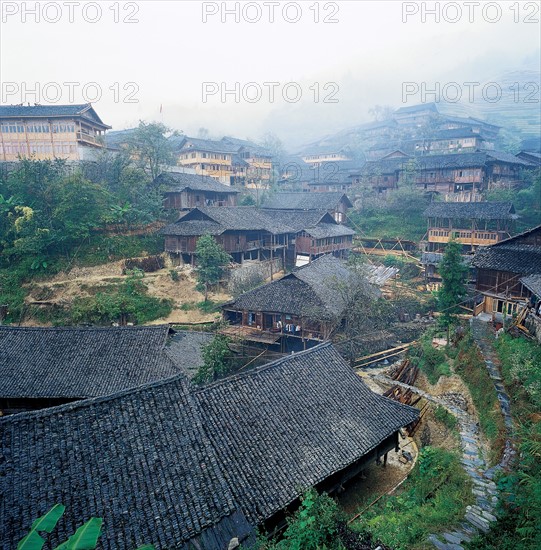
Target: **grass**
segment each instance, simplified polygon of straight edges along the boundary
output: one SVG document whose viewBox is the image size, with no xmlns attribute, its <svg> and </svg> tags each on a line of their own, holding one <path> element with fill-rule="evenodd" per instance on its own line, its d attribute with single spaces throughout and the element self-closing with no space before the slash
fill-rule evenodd
<svg viewBox="0 0 541 550">
<path fill-rule="evenodd" d="M 420 343 L 410 350 L 410 358 L 426 376 L 431 385 L 435 385 L 441 376 L 451 376 L 451 370 L 445 353 L 441 350 L 437 349 L 432 346 L 432 336 L 430 332 L 421 339 Z"/>
<path fill-rule="evenodd" d="M 208 314 L 214 313 L 220 311 L 220 304 L 211 300 L 203 301 L 197 302 L 186 302 L 180 305 L 179 309 L 183 311 L 192 311 L 198 309 L 202 312 Z"/>
<path fill-rule="evenodd" d="M 468 388 L 479 417 L 480 428 L 490 444 L 490 463 L 495 464 L 499 461 L 505 444 L 505 428 L 499 402 L 496 395 L 494 385 L 489 375 L 484 361 L 479 350 L 473 341 L 469 333 L 459 344 L 457 357 L 455 363 L 455 370 L 461 377 Z"/>
<path fill-rule="evenodd" d="M 449 412 L 442 406 L 437 406 L 434 412 L 434 417 L 437 421 L 441 423 L 447 428 L 452 431 L 456 430 L 458 422 L 455 416 Z"/>
<path fill-rule="evenodd" d="M 413 550 L 427 547 L 425 540 L 429 534 L 439 532 L 462 520 L 466 505 L 472 501 L 471 482 L 463 470 L 458 455 L 442 449 L 426 446 L 420 453 L 417 464 L 398 494 L 384 497 L 362 514 L 358 521 L 354 522 L 351 526 L 355 531 L 368 533 L 374 538 L 396 550 Z"/>
</svg>

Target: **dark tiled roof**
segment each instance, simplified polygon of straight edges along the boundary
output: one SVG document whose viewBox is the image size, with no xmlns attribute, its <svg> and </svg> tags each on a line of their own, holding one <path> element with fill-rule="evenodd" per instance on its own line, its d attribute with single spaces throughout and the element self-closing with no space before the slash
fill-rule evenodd
<svg viewBox="0 0 541 550">
<path fill-rule="evenodd" d="M 275 218 L 272 213 L 268 213 L 254 207 L 199 207 L 186 214 L 176 222 L 162 229 L 161 233 L 167 235 L 202 235 L 206 233 L 217 235 L 227 231 L 267 231 L 273 234 L 281 234 L 293 232 L 292 228 L 285 225 Z"/>
<path fill-rule="evenodd" d="M 175 331 L 175 334 L 166 342 L 165 352 L 171 359 L 182 371 L 187 376 L 191 379 L 203 363 L 202 348 L 213 340 L 213 334 L 205 332 L 191 331 Z"/>
<path fill-rule="evenodd" d="M 463 117 L 450 115 L 444 114 L 446 115 L 442 115 L 442 122 L 447 122 L 458 123 L 466 125 L 476 126 L 480 124 L 480 125 L 496 129 L 501 127 L 500 126 L 487 122 L 483 120 L 472 117 Z"/>
<path fill-rule="evenodd" d="M 278 280 L 244 293 L 235 300 L 225 305 L 227 309 L 274 312 L 283 313 L 316 319 L 329 319 L 341 316 L 346 306 L 346 299 L 342 289 L 353 278 L 352 274 L 341 261 L 330 255 L 321 257 Z M 373 296 L 377 295 L 376 288 Z"/>
<path fill-rule="evenodd" d="M 228 144 L 232 145 L 236 147 L 239 152 L 242 149 L 249 151 L 261 156 L 268 157 L 272 157 L 271 151 L 263 146 L 251 141 L 232 137 L 228 136 L 222 137 L 222 141 Z"/>
<path fill-rule="evenodd" d="M 88 119 L 106 128 L 110 128 L 110 126 L 105 125 L 97 114 L 90 103 L 86 104 L 60 105 L 36 105 L 32 106 L 16 105 L 4 105 L 0 106 L 0 118 L 16 118 L 39 117 L 75 117 L 80 116 Z"/>
<path fill-rule="evenodd" d="M 181 150 L 187 150 L 192 149 L 207 152 L 226 153 L 233 154 L 238 151 L 238 147 L 229 143 L 222 141 L 217 141 L 205 139 L 191 138 L 192 137 L 183 136 L 183 140 L 180 144 Z"/>
<path fill-rule="evenodd" d="M 521 278 L 520 282 L 534 294 L 539 298 L 541 298 L 541 267 L 540 272 L 536 274 Z"/>
<path fill-rule="evenodd" d="M 457 202 L 432 202 L 424 213 L 424 217 L 459 219 L 473 219 L 494 220 L 513 219 L 516 212 L 511 202 L 467 202 L 463 203 Z"/>
<path fill-rule="evenodd" d="M 500 151 L 487 151 L 487 162 L 490 163 L 495 161 L 521 165 L 526 167 L 527 166 L 534 166 L 534 164 L 526 160 L 520 158 L 512 154 L 506 152 Z"/>
<path fill-rule="evenodd" d="M 3 495 L 5 507 L 0 525 L 0 536 L 5 548 L 14 548 L 35 519 L 57 503 L 64 503 L 67 511 L 50 537 L 53 543 L 61 542 L 89 517 L 96 516 L 105 519 L 99 548 L 131 550 L 145 543 L 154 543 L 157 548 L 188 548 L 183 544 L 207 529 L 220 528 L 216 524 L 235 511 L 236 506 L 209 439 L 204 433 L 198 407 L 183 376 L 111 397 L 84 401 L 35 413 L 21 413 L 0 420 L 0 430 L 3 446 Z"/>
<path fill-rule="evenodd" d="M 65 539 L 88 517 L 95 516 L 104 518 L 104 532 L 99 545 L 105 550 L 131 550 L 144 543 L 154 543 L 158 549 L 226 549 L 231 538 L 250 531 L 244 517 L 255 527 L 301 495 L 302 490 L 355 463 L 398 429 L 417 419 L 419 411 L 372 393 L 332 347 L 326 344 L 193 391 L 182 376 L 103 398 L 97 398 L 33 413 L 23 413 L 0 419 L 3 516 L 0 525 L 0 539 L 7 548 L 14 548 L 35 519 L 60 501 L 67 511 L 50 538 L 53 544 Z"/>
<path fill-rule="evenodd" d="M 256 525 L 298 498 L 300 492 L 348 466 L 373 449 L 390 434 L 417 418 L 417 411 L 371 392 L 331 345 L 324 345 L 293 355 L 254 370 L 205 387 L 194 394 L 201 408 L 206 429 L 215 446 L 219 462 L 227 466 L 226 477 L 236 500 L 250 522 Z"/>
<path fill-rule="evenodd" d="M 179 172 L 164 172 L 155 179 L 155 183 L 167 185 L 167 192 L 180 192 L 186 189 L 197 191 L 204 191 L 220 193 L 237 194 L 239 191 L 220 183 L 213 178 L 205 175 L 190 174 Z"/>
<path fill-rule="evenodd" d="M 0 326 L 0 398 L 80 398 L 100 396 L 166 378 L 177 374 L 182 371 L 163 353 L 169 328 L 165 326 L 121 327 L 27 328 Z"/>
<path fill-rule="evenodd" d="M 262 208 L 267 209 L 305 210 L 335 210 L 342 200 L 346 203 L 347 207 L 353 207 L 352 203 L 345 194 L 341 193 L 328 192 L 328 193 L 323 192 L 321 193 L 275 193 L 262 203 Z"/>
<path fill-rule="evenodd" d="M 474 257 L 473 264 L 477 268 L 509 272 L 524 275 L 536 274 L 541 272 L 541 246 L 508 243 L 501 246 L 494 246 L 483 248 L 479 248 Z"/>
</svg>

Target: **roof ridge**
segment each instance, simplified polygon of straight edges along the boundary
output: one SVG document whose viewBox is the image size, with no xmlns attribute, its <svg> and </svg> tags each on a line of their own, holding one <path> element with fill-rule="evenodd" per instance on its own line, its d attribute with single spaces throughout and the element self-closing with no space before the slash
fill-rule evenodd
<svg viewBox="0 0 541 550">
<path fill-rule="evenodd" d="M 94 331 L 99 331 L 124 330 L 129 331 L 155 329 L 161 329 L 170 328 L 168 324 L 159 324 L 155 325 L 145 325 L 123 326 L 54 326 L 50 327 L 24 326 L 0 325 L 0 330 L 4 330 L 37 331 L 35 332 L 44 331 L 83 331 L 87 332 Z"/>
</svg>

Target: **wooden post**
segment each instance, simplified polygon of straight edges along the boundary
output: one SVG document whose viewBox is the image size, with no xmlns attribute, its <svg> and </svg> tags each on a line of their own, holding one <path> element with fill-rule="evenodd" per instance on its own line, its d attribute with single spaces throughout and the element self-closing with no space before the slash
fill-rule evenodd
<svg viewBox="0 0 541 550">
<path fill-rule="evenodd" d="M 387 465 L 388 453 L 387 451 L 384 455 L 383 467 L 386 468 Z"/>
</svg>

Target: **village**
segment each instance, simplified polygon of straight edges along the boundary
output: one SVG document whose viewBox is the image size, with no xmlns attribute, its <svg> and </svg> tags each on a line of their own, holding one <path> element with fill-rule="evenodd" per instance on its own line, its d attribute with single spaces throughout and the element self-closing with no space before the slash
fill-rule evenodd
<svg viewBox="0 0 541 550">
<path fill-rule="evenodd" d="M 511 153 L 499 126 L 480 119 L 446 114 L 435 102 L 399 107 L 372 121 L 289 152 L 275 135 L 262 140 L 212 135 L 204 128 L 193 138 L 157 122 L 141 122 L 137 128 L 113 131 L 91 105 L 0 105 L 0 350 L 0 397 L 3 497 L 0 537 L 6 550 L 47 532 L 53 548 L 85 525 L 101 548 L 260 549 L 491 548 L 507 525 L 530 525 L 507 499 L 509 493 L 541 514 L 541 503 L 534 498 L 540 457 L 527 458 L 528 438 L 519 434 L 519 425 L 538 427 L 541 326 L 541 154 L 539 140 L 526 139 Z M 520 487 L 522 473 L 536 481 Z M 510 480 L 504 492 L 499 481 Z"/>
</svg>

